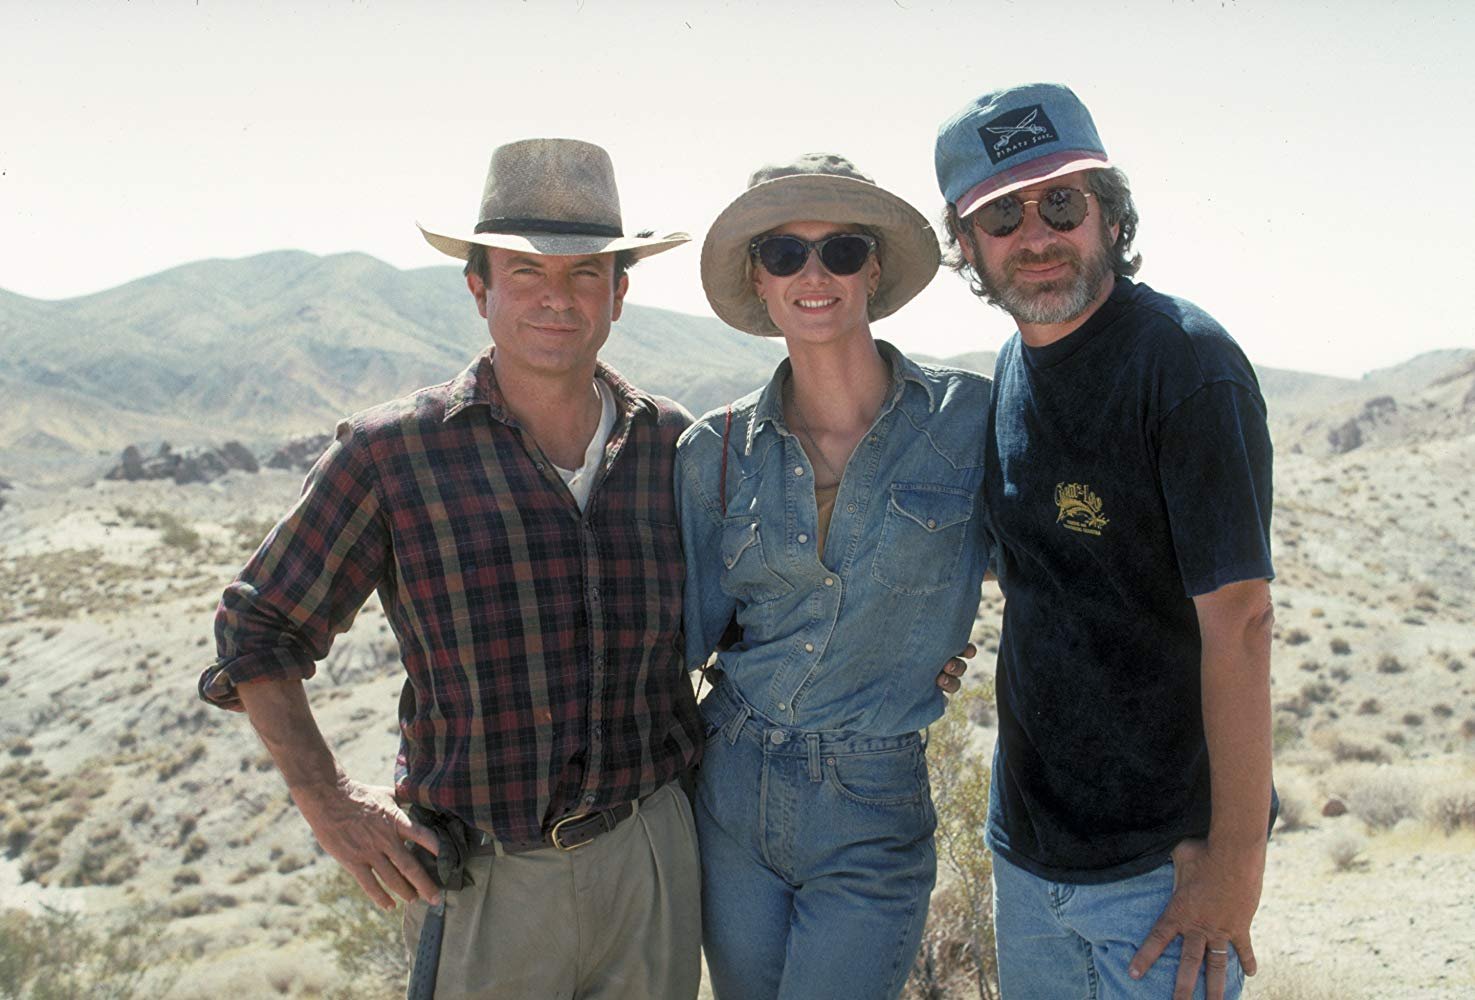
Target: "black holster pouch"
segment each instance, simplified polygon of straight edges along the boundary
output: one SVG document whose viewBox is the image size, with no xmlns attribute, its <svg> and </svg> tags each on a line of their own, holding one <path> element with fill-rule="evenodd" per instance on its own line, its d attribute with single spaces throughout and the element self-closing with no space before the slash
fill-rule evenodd
<svg viewBox="0 0 1475 1000">
<path fill-rule="evenodd" d="M 421 931 L 407 988 L 406 1000 L 433 1000 L 444 930 L 445 907 L 444 892 L 457 890 L 474 883 L 466 867 L 472 855 L 470 829 L 457 817 L 429 810 L 419 805 L 411 805 L 408 810 L 413 821 L 434 831 L 438 839 L 439 855 L 433 855 L 418 844 L 411 844 L 412 853 L 442 890 L 442 902 L 430 907 Z"/>
</svg>

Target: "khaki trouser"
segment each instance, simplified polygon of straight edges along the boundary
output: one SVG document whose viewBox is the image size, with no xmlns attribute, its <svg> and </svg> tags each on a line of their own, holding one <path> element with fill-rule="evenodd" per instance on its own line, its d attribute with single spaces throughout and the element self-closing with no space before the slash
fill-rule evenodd
<svg viewBox="0 0 1475 1000">
<path fill-rule="evenodd" d="M 700 874 L 694 825 L 688 800 L 674 781 L 637 808 L 636 813 L 583 847 L 567 852 L 549 848 L 516 855 L 476 857 L 467 866 L 475 884 L 446 894 L 446 922 L 435 996 L 437 1000 L 534 998 L 544 1000 L 694 1000 L 700 981 Z M 427 908 L 422 902 L 407 906 L 403 933 L 412 960 Z"/>
</svg>

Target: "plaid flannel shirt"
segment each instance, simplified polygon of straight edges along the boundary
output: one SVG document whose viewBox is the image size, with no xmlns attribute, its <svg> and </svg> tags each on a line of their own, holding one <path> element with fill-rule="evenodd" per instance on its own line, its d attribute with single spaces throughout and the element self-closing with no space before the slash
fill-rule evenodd
<svg viewBox="0 0 1475 1000">
<path fill-rule="evenodd" d="M 676 405 L 640 392 L 603 364 L 598 372 L 616 396 L 618 415 L 596 483 L 582 515 L 552 464 L 506 408 L 497 389 L 489 350 L 454 379 L 352 416 L 308 476 L 302 496 L 225 591 L 216 615 L 217 661 L 200 679 L 201 696 L 219 706 L 239 704 L 234 685 L 251 680 L 308 678 L 376 586 L 408 674 L 400 711 L 401 745 L 395 780 L 400 799 L 449 812 L 513 845 L 536 841 L 562 816 L 602 809 L 641 797 L 669 781 L 694 761 L 701 746 L 700 723 L 683 659 L 682 618 L 683 563 L 672 488 L 675 440 L 691 419 Z"/>
</svg>

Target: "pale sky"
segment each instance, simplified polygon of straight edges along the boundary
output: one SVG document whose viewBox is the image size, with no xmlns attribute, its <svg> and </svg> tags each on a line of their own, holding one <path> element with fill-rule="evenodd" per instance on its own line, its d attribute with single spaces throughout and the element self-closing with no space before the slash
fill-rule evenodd
<svg viewBox="0 0 1475 1000">
<path fill-rule="evenodd" d="M 758 165 L 813 150 L 839 151 L 936 221 L 941 205 L 931 161 L 937 124 L 966 101 L 993 87 L 1041 79 L 1068 83 L 1090 107 L 1111 157 L 1129 173 L 1141 215 L 1142 281 L 1200 304 L 1224 323 L 1257 364 L 1353 376 L 1437 348 L 1475 346 L 1475 328 L 1462 302 L 1474 272 L 1475 4 L 1460 0 L 1049 3 L 1044 0 L 892 0 L 693 2 L 581 0 L 446 2 L 0 2 L 0 288 L 43 299 L 85 294 L 192 260 L 297 248 L 321 254 L 361 250 L 404 269 L 446 263 L 414 230 L 414 219 L 472 225 L 491 148 L 535 134 L 588 138 L 612 152 L 628 229 L 688 230 L 694 243 L 643 263 L 632 275 L 630 301 L 710 316 L 697 274 L 700 237 Z M 874 329 L 906 350 L 941 355 L 998 347 L 1013 328 L 1003 313 L 974 301 L 956 276 L 943 271 L 917 300 Z"/>
</svg>

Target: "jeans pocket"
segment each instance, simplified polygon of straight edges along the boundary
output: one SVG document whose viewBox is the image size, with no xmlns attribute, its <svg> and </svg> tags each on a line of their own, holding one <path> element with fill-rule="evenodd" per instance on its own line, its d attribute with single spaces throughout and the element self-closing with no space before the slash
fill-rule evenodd
<svg viewBox="0 0 1475 1000">
<path fill-rule="evenodd" d="M 908 595 L 923 595 L 935 592 L 953 583 L 973 509 L 973 494 L 963 489 L 936 484 L 912 483 L 893 483 L 871 570 L 872 577 L 889 588 Z"/>
<path fill-rule="evenodd" d="M 824 760 L 825 775 L 830 784 L 845 798 L 857 803 L 870 806 L 891 806 L 916 805 L 928 798 L 921 747 L 914 745 L 892 750 L 827 756 Z"/>
</svg>

